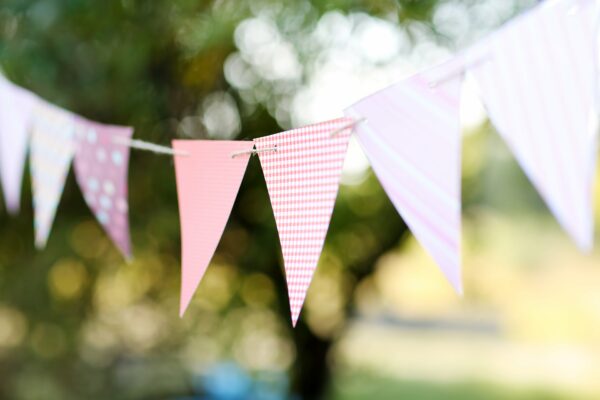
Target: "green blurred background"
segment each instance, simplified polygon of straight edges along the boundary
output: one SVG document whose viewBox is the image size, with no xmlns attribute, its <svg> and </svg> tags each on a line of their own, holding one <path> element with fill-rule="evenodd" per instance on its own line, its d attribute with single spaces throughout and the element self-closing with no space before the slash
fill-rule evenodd
<svg viewBox="0 0 600 400">
<path fill-rule="evenodd" d="M 292 330 L 277 233 L 258 159 L 251 160 L 229 224 L 212 263 L 184 319 L 178 318 L 180 236 L 173 163 L 169 157 L 133 151 L 130 172 L 130 211 L 135 260 L 126 265 L 86 207 L 73 177 L 69 176 L 48 246 L 43 252 L 33 249 L 31 198 L 28 174 L 24 183 L 23 210 L 17 218 L 0 215 L 0 399 L 34 400 L 93 399 L 544 399 L 599 398 L 600 389 L 600 253 L 581 255 L 555 222 L 489 123 L 469 83 L 463 99 L 464 145 L 463 235 L 465 297 L 457 298 L 427 254 L 414 241 L 370 170 L 357 143 L 351 142 L 340 191 L 326 245 L 297 328 Z M 137 138 L 165 145 L 173 138 L 248 139 L 335 117 L 352 102 L 474 42 L 535 2 L 512 0 L 119 0 L 2 0 L 0 7 L 0 64 L 7 77 L 54 103 L 96 121 L 135 126 Z"/>
</svg>

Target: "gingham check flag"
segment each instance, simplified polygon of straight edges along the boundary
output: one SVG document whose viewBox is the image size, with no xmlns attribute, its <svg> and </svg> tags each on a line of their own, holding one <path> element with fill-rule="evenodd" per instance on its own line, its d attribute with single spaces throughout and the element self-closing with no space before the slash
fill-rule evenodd
<svg viewBox="0 0 600 400">
<path fill-rule="evenodd" d="M 328 228 L 338 190 L 340 177 L 348 145 L 351 129 L 344 129 L 332 136 L 333 132 L 352 124 L 352 119 L 342 118 L 260 138 L 255 140 L 256 146 L 268 189 L 279 235 L 282 250 L 290 303 L 292 323 L 296 324 L 321 253 Z M 261 152 L 261 149 L 270 149 L 276 147 L 276 151 Z"/>
</svg>

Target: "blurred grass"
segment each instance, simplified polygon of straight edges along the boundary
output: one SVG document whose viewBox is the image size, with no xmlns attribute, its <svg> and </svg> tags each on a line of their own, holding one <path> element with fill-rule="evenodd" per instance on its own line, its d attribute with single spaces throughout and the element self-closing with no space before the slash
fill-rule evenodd
<svg viewBox="0 0 600 400">
<path fill-rule="evenodd" d="M 362 400 L 366 399 L 381 400 L 396 400 L 400 399 L 423 400 L 478 400 L 482 399 L 491 400 L 571 400 L 575 399 L 592 400 L 592 397 L 549 391 L 542 389 L 516 389 L 480 382 L 467 382 L 447 384 L 421 381 L 400 380 L 379 376 L 369 372 L 355 370 L 345 372 L 338 375 L 335 381 L 333 390 L 330 396 L 331 400 Z"/>
</svg>

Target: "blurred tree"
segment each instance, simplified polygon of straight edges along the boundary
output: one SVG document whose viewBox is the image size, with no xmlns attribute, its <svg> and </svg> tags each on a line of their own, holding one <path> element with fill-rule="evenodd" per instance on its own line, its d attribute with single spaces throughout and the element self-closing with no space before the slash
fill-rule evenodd
<svg viewBox="0 0 600 400">
<path fill-rule="evenodd" d="M 250 369 L 263 369 L 256 345 L 267 343 L 266 365 L 291 369 L 292 391 L 307 399 L 323 398 L 329 381 L 328 351 L 353 309 L 354 292 L 361 281 L 370 274 L 377 259 L 403 239 L 406 228 L 373 176 L 357 186 L 342 188 L 316 280 L 334 281 L 332 302 L 307 304 L 296 330 L 291 330 L 287 295 L 275 225 L 258 161 L 251 162 L 228 227 L 212 265 L 185 319 L 176 318 L 179 283 L 179 236 L 175 184 L 170 159 L 137 152 L 132 155 L 130 178 L 130 209 L 136 261 L 126 266 L 86 210 L 73 178 L 68 181 L 48 248 L 40 253 L 33 250 L 29 182 L 24 183 L 23 213 L 15 220 L 3 215 L 0 230 L 0 398 L 20 399 L 169 398 L 197 393 L 193 377 L 197 366 L 232 357 Z M 0 8 L 0 60 L 7 77 L 54 103 L 99 122 L 133 125 L 139 138 L 164 144 L 176 136 L 198 138 L 252 138 L 288 129 L 292 117 L 289 105 L 293 96 L 306 84 L 321 53 L 317 44 L 306 40 L 323 15 L 335 9 L 342 14 L 363 13 L 397 23 L 416 41 L 424 27 L 435 39 L 441 37 L 433 21 L 436 8 L 448 1 L 318 0 L 285 1 L 193 0 L 29 0 L 4 0 Z M 277 70 L 260 70 L 261 53 L 249 60 L 243 46 L 262 41 L 289 45 L 299 65 Z M 272 23 L 276 30 L 249 33 L 242 28 L 257 18 Z"/>
</svg>

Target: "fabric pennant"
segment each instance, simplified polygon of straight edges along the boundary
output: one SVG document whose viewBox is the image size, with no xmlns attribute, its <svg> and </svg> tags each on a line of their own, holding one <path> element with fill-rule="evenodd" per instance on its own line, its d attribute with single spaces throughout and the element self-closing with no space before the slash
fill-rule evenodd
<svg viewBox="0 0 600 400">
<path fill-rule="evenodd" d="M 104 228 L 112 240 L 127 259 L 131 259 L 131 251 L 128 210 L 128 172 L 130 147 L 116 143 L 115 138 L 131 139 L 133 132 L 133 128 L 127 127 L 105 125 L 89 121 L 82 118 L 76 118 L 76 140 L 77 148 L 74 160 L 74 168 L 76 179 L 84 196 L 86 202 L 100 223 Z"/>
<path fill-rule="evenodd" d="M 595 95 L 598 91 L 595 78 L 596 30 L 595 2 L 584 0 L 549 0 L 510 23 L 490 37 L 486 45 L 490 49 L 489 62 L 475 67 L 471 71 L 479 86 L 482 99 L 488 110 L 490 119 L 506 142 L 525 172 L 561 225 L 582 249 L 590 249 L 593 242 L 593 213 L 592 194 L 596 157 L 597 116 L 595 112 Z"/>
<path fill-rule="evenodd" d="M 323 247 L 339 186 L 339 182 L 351 131 L 352 119 L 342 118 L 256 139 L 255 140 L 257 150 L 269 193 L 281 244 L 291 310 L 292 324 L 296 324 Z"/>
<path fill-rule="evenodd" d="M 74 115 L 67 111 L 45 102 L 41 101 L 35 106 L 31 142 L 31 148 L 30 157 L 35 229 L 35 243 L 38 248 L 43 248 L 46 244 L 60 199 L 73 155 L 75 150 L 74 139 L 75 119 Z"/>
<path fill-rule="evenodd" d="M 184 314 L 204 274 L 215 251 L 225 228 L 245 172 L 250 157 L 249 153 L 255 145 L 250 141 L 215 141 L 193 140 L 175 140 L 172 145 L 176 152 L 188 154 L 175 156 L 175 166 L 180 216 L 182 244 L 182 284 L 180 310 L 180 317 Z M 235 156 L 233 154 L 238 152 L 249 152 Z"/>
<path fill-rule="evenodd" d="M 415 237 L 431 255 L 456 291 L 462 293 L 460 250 L 461 226 L 461 137 L 459 113 L 463 63 L 459 57 L 440 66 L 416 75 L 404 81 L 389 87 L 357 103 L 346 110 L 346 115 L 355 119 L 366 118 L 366 121 L 357 125 L 356 130 L 360 142 L 381 184 Z"/>
<path fill-rule="evenodd" d="M 19 212 L 20 206 L 22 183 L 32 118 L 32 113 L 37 97 L 31 93 L 13 84 L 0 75 L 0 174 L 5 201 L 8 212 L 13 215 Z"/>
</svg>

